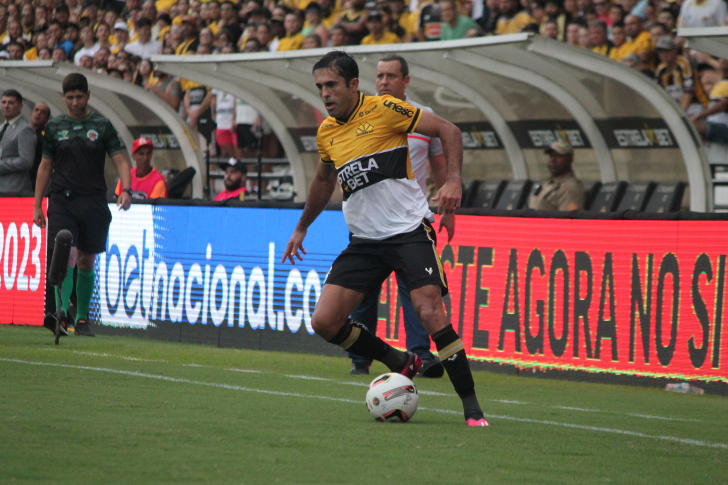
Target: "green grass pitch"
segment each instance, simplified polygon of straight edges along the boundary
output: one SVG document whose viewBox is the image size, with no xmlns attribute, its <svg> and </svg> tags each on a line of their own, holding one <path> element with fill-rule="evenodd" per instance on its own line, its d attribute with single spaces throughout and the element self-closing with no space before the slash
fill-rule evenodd
<svg viewBox="0 0 728 485">
<path fill-rule="evenodd" d="M 657 389 L 527 378 L 486 372 L 473 372 L 481 402 L 492 427 L 475 429 L 465 427 L 460 404 L 447 379 L 415 379 L 420 392 L 420 409 L 408 424 L 382 424 L 374 421 L 365 409 L 364 398 L 369 381 L 387 369 L 376 364 L 370 376 L 350 376 L 346 358 L 224 349 L 120 337 L 65 338 L 55 347 L 52 334 L 43 328 L 0 325 L 0 483 L 67 484 L 155 484 L 178 483 L 269 484 L 365 484 L 580 483 L 711 484 L 728 483 L 728 399 L 724 397 L 673 394 Z"/>
</svg>

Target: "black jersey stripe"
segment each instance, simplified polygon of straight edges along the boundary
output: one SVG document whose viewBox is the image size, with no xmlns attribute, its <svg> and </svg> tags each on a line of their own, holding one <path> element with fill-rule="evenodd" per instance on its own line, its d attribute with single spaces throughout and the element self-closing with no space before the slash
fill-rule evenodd
<svg viewBox="0 0 728 485">
<path fill-rule="evenodd" d="M 412 133 L 417 123 L 421 116 L 422 112 L 423 111 L 419 108 L 418 107 L 413 118 L 412 122 L 408 128 L 407 133 Z"/>
</svg>

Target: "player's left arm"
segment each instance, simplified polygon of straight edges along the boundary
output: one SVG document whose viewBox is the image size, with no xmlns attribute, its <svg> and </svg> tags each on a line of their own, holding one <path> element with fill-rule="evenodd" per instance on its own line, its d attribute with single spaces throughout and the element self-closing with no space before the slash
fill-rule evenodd
<svg viewBox="0 0 728 485">
<path fill-rule="evenodd" d="M 447 179 L 447 167 L 445 158 L 443 154 L 438 155 L 429 155 L 429 162 L 430 168 L 435 184 L 439 190 L 445 183 Z M 441 232 L 444 227 L 448 235 L 448 242 L 450 242 L 454 236 L 455 228 L 455 221 L 454 214 L 443 214 L 440 219 L 440 224 L 438 229 L 438 233 Z M 436 139 L 432 138 L 431 143 Z"/>
<path fill-rule="evenodd" d="M 131 184 L 130 165 L 125 154 L 123 153 L 116 153 L 111 158 L 117 170 L 121 183 L 122 189 L 131 189 Z M 117 200 L 117 205 L 120 209 L 127 210 L 131 204 L 131 196 L 126 192 L 122 191 Z"/>
<path fill-rule="evenodd" d="M 462 136 L 459 128 L 450 122 L 428 111 L 423 110 L 419 121 L 414 131 L 431 137 L 438 137 L 442 143 L 446 165 L 445 174 L 445 181 L 432 201 L 438 201 L 438 213 L 443 214 L 452 214 L 455 210 L 459 209 L 462 195 L 462 184 L 461 175 L 463 156 Z"/>
</svg>

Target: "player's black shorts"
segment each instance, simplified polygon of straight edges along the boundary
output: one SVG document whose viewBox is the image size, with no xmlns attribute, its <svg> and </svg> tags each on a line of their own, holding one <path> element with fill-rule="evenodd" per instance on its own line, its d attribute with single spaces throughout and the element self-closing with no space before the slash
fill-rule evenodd
<svg viewBox="0 0 728 485">
<path fill-rule="evenodd" d="M 237 148 L 246 148 L 250 149 L 257 148 L 258 144 L 258 140 L 253 132 L 252 125 L 248 124 L 236 124 Z"/>
<path fill-rule="evenodd" d="M 397 235 L 381 240 L 372 240 L 353 237 L 348 247 L 337 257 L 325 282 L 369 294 L 380 289 L 384 280 L 394 271 L 403 278 L 409 291 L 428 285 L 436 285 L 441 287 L 443 297 L 448 291 L 447 282 L 436 247 L 436 234 L 429 221 L 424 221 L 412 232 Z"/>
<path fill-rule="evenodd" d="M 109 227 L 112 218 L 105 195 L 74 195 L 67 197 L 62 193 L 55 193 L 50 195 L 48 206 L 48 228 L 47 235 L 49 241 L 53 241 L 58 233 L 65 228 L 73 234 L 73 246 L 86 253 L 97 254 L 105 251 Z"/>
</svg>

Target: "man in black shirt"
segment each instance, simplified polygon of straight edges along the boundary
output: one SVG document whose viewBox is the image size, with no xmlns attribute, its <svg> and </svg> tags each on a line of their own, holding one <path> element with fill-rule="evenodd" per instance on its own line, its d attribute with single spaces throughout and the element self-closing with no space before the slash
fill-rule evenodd
<svg viewBox="0 0 728 485">
<path fill-rule="evenodd" d="M 62 89 L 68 112 L 53 119 L 47 124 L 43 145 L 43 154 L 37 177 L 33 221 L 40 227 L 44 227 L 46 222 L 42 207 L 43 197 L 50 181 L 48 209 L 49 224 L 47 238 L 52 242 L 60 230 L 67 229 L 73 234 L 73 242 L 68 264 L 69 270 L 62 286 L 61 302 L 56 302 L 65 313 L 73 288 L 73 267 L 78 265 L 76 289 L 77 311 L 75 326 L 76 335 L 94 336 L 88 325 L 88 309 L 95 281 L 94 268 L 96 255 L 105 250 L 111 216 L 106 199 L 107 189 L 104 174 L 105 157 L 108 153 L 116 167 L 123 187 L 117 203 L 120 209 L 127 210 L 131 203 L 131 190 L 130 165 L 125 154 L 125 147 L 109 120 L 89 111 L 87 105 L 90 94 L 87 80 L 82 74 L 72 73 L 63 79 Z M 55 323 L 47 319 L 46 324 L 55 331 Z"/>
<path fill-rule="evenodd" d="M 36 149 L 33 167 L 30 172 L 31 183 L 34 191 L 35 188 L 37 173 L 39 167 L 42 159 L 42 151 L 43 135 L 51 114 L 50 109 L 46 103 L 42 102 L 36 103 L 30 116 L 30 123 L 36 133 Z"/>
</svg>

